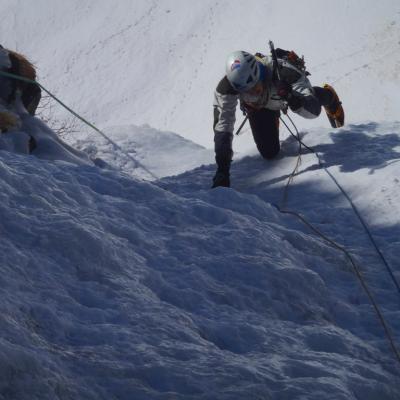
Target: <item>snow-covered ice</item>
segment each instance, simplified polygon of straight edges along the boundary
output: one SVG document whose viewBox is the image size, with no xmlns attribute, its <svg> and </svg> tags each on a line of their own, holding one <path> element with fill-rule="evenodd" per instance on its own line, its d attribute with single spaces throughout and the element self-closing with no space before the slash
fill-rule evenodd
<svg viewBox="0 0 400 400">
<path fill-rule="evenodd" d="M 329 129 L 324 115 L 312 123 L 295 117 L 303 141 L 317 151 L 325 166 L 351 197 L 396 277 L 400 281 L 400 186 L 399 177 L 400 143 L 398 59 L 399 6 L 396 1 L 331 3 L 323 1 L 291 2 L 185 1 L 38 1 L 34 3 L 4 0 L 0 5 L 2 44 L 25 53 L 37 62 L 41 82 L 104 131 L 123 151 L 83 126 L 63 141 L 41 120 L 22 113 L 19 127 L 0 136 L 0 400 L 105 399 L 149 399 L 396 400 L 400 398 L 400 366 L 373 308 L 346 256 L 296 218 L 278 211 L 288 178 L 296 165 L 299 144 L 282 127 L 282 152 L 276 160 L 264 161 L 256 154 L 248 129 L 233 142 L 236 153 L 231 173 L 232 187 L 209 190 L 214 169 L 212 149 L 212 90 L 223 72 L 224 55 L 237 48 L 260 50 L 271 37 L 279 46 L 303 51 L 315 85 L 327 80 L 339 88 L 350 122 L 339 130 Z M 351 253 L 386 320 L 398 351 L 400 343 L 400 296 L 356 214 L 313 154 L 304 150 L 300 167 L 289 188 L 285 208 L 301 213 L 317 229 Z M 28 137 L 35 136 L 38 146 L 32 155 L 25 155 Z M 282 30 L 282 15 L 288 25 L 303 29 Z"/>
<path fill-rule="evenodd" d="M 199 181 L 194 183 L 191 173 L 162 181 L 161 186 L 139 181 L 112 171 L 57 161 L 53 162 L 3 152 L 1 164 L 2 191 L 0 204 L 2 241 L 1 368 L 0 392 L 4 398 L 30 399 L 35 398 L 144 398 L 271 398 L 346 399 L 369 398 L 395 399 L 399 394 L 398 367 L 373 310 L 344 257 L 291 218 L 283 216 L 263 197 L 269 192 L 260 185 L 258 190 L 206 190 L 210 168 L 195 171 Z M 331 200 L 331 208 L 319 215 L 330 219 L 330 211 L 343 214 L 351 224 L 349 235 L 328 221 L 318 221 L 329 234 L 346 235 L 365 271 L 394 329 L 398 333 L 398 297 L 359 229 L 349 210 Z M 260 161 L 254 157 L 241 162 L 250 176 L 259 172 Z M 293 197 L 305 187 L 294 185 Z M 274 162 L 291 166 L 289 161 Z M 317 188 L 320 197 L 326 191 Z M 307 192 L 312 196 L 316 193 L 309 188 Z M 310 216 L 315 220 L 318 209 Z"/>
</svg>

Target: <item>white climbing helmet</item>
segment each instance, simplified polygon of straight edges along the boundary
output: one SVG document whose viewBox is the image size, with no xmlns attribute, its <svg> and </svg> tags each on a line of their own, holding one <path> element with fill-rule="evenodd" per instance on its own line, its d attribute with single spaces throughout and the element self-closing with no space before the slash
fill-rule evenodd
<svg viewBox="0 0 400 400">
<path fill-rule="evenodd" d="M 226 69 L 226 75 L 233 88 L 240 92 L 244 92 L 252 88 L 259 81 L 261 73 L 259 64 L 254 55 L 244 51 L 235 51 L 227 56 Z"/>
</svg>

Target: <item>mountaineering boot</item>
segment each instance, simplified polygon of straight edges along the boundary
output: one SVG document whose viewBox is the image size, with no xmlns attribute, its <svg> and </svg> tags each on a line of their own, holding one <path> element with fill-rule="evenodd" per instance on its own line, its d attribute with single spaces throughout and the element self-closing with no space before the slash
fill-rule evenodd
<svg viewBox="0 0 400 400">
<path fill-rule="evenodd" d="M 325 83 L 324 89 L 329 91 L 332 94 L 333 98 L 332 102 L 328 106 L 324 106 L 326 113 L 330 123 L 333 128 L 338 128 L 343 126 L 345 117 L 344 112 L 341 101 L 340 101 L 338 96 L 335 90 L 329 85 Z"/>
</svg>

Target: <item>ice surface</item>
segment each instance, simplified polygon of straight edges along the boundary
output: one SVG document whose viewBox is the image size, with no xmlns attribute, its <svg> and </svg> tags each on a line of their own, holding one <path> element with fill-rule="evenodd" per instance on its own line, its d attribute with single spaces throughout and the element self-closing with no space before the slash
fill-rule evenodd
<svg viewBox="0 0 400 400">
<path fill-rule="evenodd" d="M 196 398 L 347 399 L 368 398 L 396 399 L 399 394 L 398 366 L 374 312 L 344 256 L 291 217 L 281 215 L 272 204 L 279 203 L 286 177 L 294 166 L 296 143 L 290 138 L 284 140 L 280 159 L 267 163 L 256 156 L 237 161 L 232 169 L 233 189 L 207 190 L 214 167 L 206 166 L 150 184 L 106 168 L 63 161 L 50 161 L 2 151 L 0 169 L 2 190 L 0 196 L 1 240 L 1 366 L 0 393 L 6 399 L 101 398 L 143 399 Z M 398 296 L 354 214 L 323 171 L 315 168 L 315 155 L 303 155 L 302 168 L 291 187 L 288 206 L 301 211 L 321 230 L 350 249 L 358 261 L 390 324 L 395 338 L 399 340 Z M 373 205 L 386 182 L 396 179 L 392 153 L 382 154 L 381 163 L 368 162 L 368 153 L 361 169 L 359 164 L 364 147 L 351 158 L 327 163 L 350 192 L 373 227 L 383 251 L 398 271 L 398 210 L 383 203 L 376 221 Z M 353 126 L 341 134 L 370 137 L 373 144 L 388 134 L 394 147 L 398 139 L 399 124 L 377 125 Z M 316 131 L 304 136 L 326 159 L 338 132 Z M 398 193 L 393 191 L 387 201 L 398 200 Z M 372 169 L 375 184 L 368 191 Z"/>
</svg>

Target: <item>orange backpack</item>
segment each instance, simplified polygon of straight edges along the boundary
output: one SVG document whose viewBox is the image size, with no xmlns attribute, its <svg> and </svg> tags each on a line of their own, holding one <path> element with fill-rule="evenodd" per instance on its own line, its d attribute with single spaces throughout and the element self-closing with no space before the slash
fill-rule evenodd
<svg viewBox="0 0 400 400">
<path fill-rule="evenodd" d="M 12 79 L 13 90 L 8 100 L 10 103 L 14 101 L 18 89 L 21 93 L 21 98 L 24 105 L 28 112 L 32 115 L 34 115 L 41 97 L 41 92 L 40 87 L 35 84 L 21 81 L 16 79 Z M 23 55 L 7 49 L 11 63 L 11 67 L 8 72 L 28 79 L 34 81 L 36 80 L 36 70 L 32 63 Z"/>
</svg>

